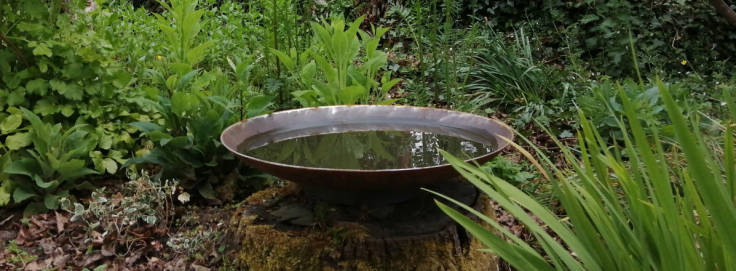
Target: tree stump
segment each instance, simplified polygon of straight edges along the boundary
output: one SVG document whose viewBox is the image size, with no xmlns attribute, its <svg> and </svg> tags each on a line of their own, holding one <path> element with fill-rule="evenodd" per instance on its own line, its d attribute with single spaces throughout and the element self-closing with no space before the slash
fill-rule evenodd
<svg viewBox="0 0 736 271">
<path fill-rule="evenodd" d="M 485 248 L 436 207 L 433 198 L 427 192 L 414 199 L 397 204 L 365 206 L 348 206 L 316 202 L 305 196 L 297 184 L 279 188 L 271 188 L 258 192 L 247 198 L 231 221 L 233 242 L 237 244 L 234 268 L 247 270 L 496 270 L 497 257 L 477 250 Z M 492 215 L 493 211 L 487 198 L 479 195 L 476 188 L 466 182 L 454 181 L 432 189 L 471 205 L 484 214 Z"/>
</svg>

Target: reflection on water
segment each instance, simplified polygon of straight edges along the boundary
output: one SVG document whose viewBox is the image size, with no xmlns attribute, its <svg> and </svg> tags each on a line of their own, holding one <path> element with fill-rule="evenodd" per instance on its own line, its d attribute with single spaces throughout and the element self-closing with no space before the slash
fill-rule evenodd
<svg viewBox="0 0 736 271">
<path fill-rule="evenodd" d="M 285 140 L 255 147 L 246 140 L 239 148 L 240 152 L 260 159 L 279 163 L 310 167 L 345 169 L 360 169 L 367 170 L 408 168 L 434 166 L 447 163 L 437 149 L 442 149 L 458 157 L 477 157 L 491 152 L 496 148 L 491 144 L 484 144 L 462 138 L 417 130 L 418 131 L 369 131 L 347 132 L 304 136 Z"/>
</svg>

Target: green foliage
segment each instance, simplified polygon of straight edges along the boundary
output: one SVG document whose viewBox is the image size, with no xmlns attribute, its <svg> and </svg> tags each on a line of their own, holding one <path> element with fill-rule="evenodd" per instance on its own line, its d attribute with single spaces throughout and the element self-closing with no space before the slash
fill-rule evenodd
<svg viewBox="0 0 736 271">
<path fill-rule="evenodd" d="M 606 80 L 593 84 L 590 89 L 590 94 L 578 96 L 577 103 L 579 107 L 594 124 L 597 130 L 602 136 L 610 141 L 623 139 L 623 135 L 617 120 L 626 114 L 619 93 L 621 89 L 630 101 L 638 117 L 650 127 L 658 127 L 667 136 L 673 136 L 673 131 L 662 101 L 660 92 L 656 84 L 649 84 L 645 85 L 637 83 L 632 80 L 626 80 L 619 83 Z M 682 109 L 692 112 L 696 111 L 697 106 L 693 100 L 687 98 L 687 92 L 676 83 L 668 87 Z"/>
<path fill-rule="evenodd" d="M 91 193 L 91 199 L 87 207 L 77 202 L 73 202 L 67 198 L 60 198 L 60 208 L 71 214 L 70 222 L 82 222 L 87 224 L 89 230 L 102 230 L 106 232 L 117 232 L 126 237 L 125 232 L 141 225 L 166 225 L 171 221 L 173 213 L 174 196 L 176 192 L 176 182 L 172 181 L 159 182 L 151 179 L 148 174 L 144 172 L 138 176 L 134 175 L 129 176 L 130 181 L 122 185 L 120 192 L 122 196 L 118 200 L 106 197 L 105 188 L 99 188 Z"/>
<path fill-rule="evenodd" d="M 505 158 L 499 156 L 488 162 L 480 166 L 480 168 L 488 172 L 501 179 L 506 180 L 518 187 L 522 187 L 522 189 L 530 184 L 533 178 L 538 177 L 538 176 L 526 170 L 523 164 L 515 163 Z M 528 187 L 531 189 L 524 189 L 524 191 L 530 192 L 534 192 L 534 187 Z"/>
<path fill-rule="evenodd" d="M 478 64 L 477 69 L 471 73 L 471 83 L 466 87 L 477 95 L 481 92 L 487 92 L 500 103 L 504 105 L 518 105 L 539 104 L 549 99 L 560 95 L 555 79 L 540 61 L 536 61 L 532 53 L 532 49 L 529 39 L 522 29 L 515 33 L 515 42 L 509 45 L 498 37 L 493 40 L 488 46 L 480 51 L 477 57 Z"/>
<path fill-rule="evenodd" d="M 44 210 L 53 210 L 58 208 L 58 198 L 67 195 L 71 189 L 88 189 L 91 184 L 84 182 L 78 182 L 77 180 L 87 175 L 100 173 L 86 167 L 88 153 L 96 147 L 98 141 L 97 137 L 85 130 L 85 125 L 80 124 L 63 131 L 61 124 L 52 125 L 44 122 L 36 115 L 25 108 L 21 108 L 24 118 L 30 122 L 30 127 L 25 135 L 33 148 L 24 150 L 28 155 L 15 157 L 4 169 L 4 173 L 8 175 L 9 181 L 14 188 L 13 193 L 13 202 L 20 203 L 28 200 L 32 203 L 27 205 L 26 214 Z"/>
<path fill-rule="evenodd" d="M 442 203 L 437 202 L 441 209 L 462 225 L 495 253 L 519 270 L 734 270 L 734 260 L 730 255 L 736 254 L 736 237 L 733 226 L 736 221 L 736 203 L 733 128 L 732 124 L 736 117 L 736 103 L 727 95 L 727 104 L 731 112 L 723 125 L 723 135 L 711 143 L 699 128 L 690 125 L 673 98 L 668 87 L 658 81 L 657 87 L 676 136 L 671 152 L 660 139 L 658 127 L 644 124 L 637 113 L 635 105 L 623 89 L 619 90 L 625 117 L 617 120 L 623 135 L 625 160 L 617 149 L 609 147 L 591 123 L 581 114 L 582 132 L 577 136 L 580 143 L 579 154 L 574 154 L 570 148 L 558 143 L 568 163 L 573 167 L 575 175 L 568 175 L 556 168 L 546 157 L 542 157 L 555 178 L 556 196 L 564 210 L 564 219 L 512 185 L 454 157 L 446 157 L 461 174 L 521 222 L 534 235 L 535 243 L 545 254 L 539 252 L 492 219 L 484 216 L 471 208 L 448 198 L 491 225 L 501 236 L 481 226 L 464 215 Z M 652 135 L 648 136 L 644 129 L 647 125 Z M 712 151 L 712 147 L 722 148 L 722 152 Z"/>
<path fill-rule="evenodd" d="M 552 0 L 519 2 L 511 1 L 465 0 L 466 12 L 487 19 L 489 24 L 501 31 L 513 31 L 521 23 L 528 22 L 543 40 L 543 54 L 549 57 L 564 55 L 579 57 L 586 68 L 609 75 L 618 77 L 633 76 L 627 31 L 631 30 L 641 57 L 639 64 L 643 70 L 662 70 L 685 73 L 695 70 L 704 73 L 721 72 L 727 59 L 736 52 L 736 37 L 731 26 L 719 17 L 707 1 L 684 0 L 678 1 L 636 1 L 624 0 L 602 1 L 597 0 L 571 1 Z M 688 60 L 686 65 L 681 64 L 683 60 Z M 564 60 L 564 64 L 575 64 Z"/>
<path fill-rule="evenodd" d="M 249 101 L 245 102 L 242 94 L 248 90 L 239 89 L 234 90 L 226 74 L 218 70 L 202 73 L 195 67 L 207 54 L 213 42 L 196 43 L 198 33 L 201 28 L 202 9 L 196 9 L 197 0 L 172 1 L 171 6 L 161 3 L 168 11 L 165 17 L 157 15 L 158 25 L 167 37 L 167 43 L 161 47 L 170 54 L 153 69 L 149 70 L 149 74 L 153 75 L 153 83 L 161 88 L 166 90 L 155 99 L 142 98 L 137 101 L 149 106 L 160 116 L 160 120 L 155 120 L 129 123 L 152 142 L 153 149 L 146 152 L 139 152 L 140 156 L 129 160 L 126 165 L 146 163 L 159 165 L 162 169 L 156 177 L 166 179 L 177 178 L 184 188 L 197 190 L 204 198 L 215 199 L 213 185 L 219 182 L 221 178 L 237 167 L 238 163 L 219 141 L 220 133 L 229 125 L 238 120 L 234 101 L 235 96 L 240 97 L 242 114 L 246 112 L 248 116 L 267 112 L 270 104 L 270 98 L 248 93 Z M 247 89 L 252 63 L 244 60 L 237 64 L 228 59 L 228 63 L 236 80 L 235 87 Z"/>
<path fill-rule="evenodd" d="M 312 28 L 314 33 L 315 47 L 305 52 L 300 57 L 293 49 L 290 55 L 277 50 L 271 50 L 277 56 L 287 69 L 298 75 L 299 81 L 304 89 L 292 93 L 302 106 L 309 106 L 366 103 L 371 101 L 389 104 L 394 100 L 387 100 L 387 92 L 400 81 L 390 78 L 390 73 L 384 72 L 381 76 L 379 72 L 387 63 L 387 57 L 385 53 L 378 49 L 380 38 L 388 29 L 379 27 L 373 29 L 373 36 L 359 29 L 363 17 L 357 19 L 346 28 L 345 22 L 341 19 L 333 19 L 331 23 L 318 24 L 312 22 Z M 312 57 L 311 61 L 305 63 L 305 56 Z M 327 82 L 318 79 L 323 77 Z M 360 65 L 355 63 L 360 60 Z"/>
<path fill-rule="evenodd" d="M 129 131 L 118 124 L 147 118 L 131 100 L 141 93 L 130 86 L 134 81 L 130 72 L 114 58 L 114 49 L 108 40 L 92 27 L 103 15 L 96 13 L 83 13 L 83 1 L 71 1 L 63 3 L 65 12 L 60 12 L 60 7 L 36 0 L 14 1 L 0 3 L 0 33 L 9 41 L 0 47 L 0 105 L 1 133 L 6 136 L 4 143 L 9 151 L 17 151 L 30 145 L 28 134 L 22 131 L 28 127 L 20 126 L 21 114 L 17 107 L 28 108 L 48 123 L 60 123 L 64 129 L 83 123 L 95 127 L 92 131 L 102 142 L 97 146 L 99 158 L 108 162 L 110 170 L 126 157 L 134 142 Z"/>
<path fill-rule="evenodd" d="M 237 162 L 234 158 L 222 145 L 219 141 L 219 136 L 223 129 L 236 120 L 231 107 L 226 99 L 214 96 L 207 96 L 200 92 L 175 92 L 171 99 L 161 96 L 157 102 L 148 101 L 163 117 L 164 126 L 150 122 L 135 122 L 130 124 L 140 130 L 150 140 L 154 142 L 154 148 L 148 153 L 143 156 L 130 159 L 127 164 L 149 163 L 162 166 L 158 177 L 166 179 L 175 178 L 181 181 L 181 185 L 188 189 L 196 189 L 203 196 L 207 198 L 214 198 L 212 183 L 218 183 L 218 178 L 237 167 Z"/>
<path fill-rule="evenodd" d="M 164 39 L 168 44 L 163 47 L 167 50 L 167 54 L 171 59 L 170 67 L 177 74 L 182 75 L 188 72 L 203 59 L 214 44 L 212 40 L 197 44 L 195 39 L 201 29 L 200 22 L 204 9 L 196 9 L 198 2 L 197 0 L 171 0 L 171 5 L 162 1 L 158 1 L 168 12 L 167 19 L 158 14 L 154 14 L 157 20 L 157 25 L 163 34 Z"/>
</svg>

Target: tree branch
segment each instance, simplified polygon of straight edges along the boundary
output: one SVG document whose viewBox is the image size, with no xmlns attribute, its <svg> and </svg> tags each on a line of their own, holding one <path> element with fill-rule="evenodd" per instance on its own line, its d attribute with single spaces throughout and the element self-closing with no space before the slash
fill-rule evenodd
<svg viewBox="0 0 736 271">
<path fill-rule="evenodd" d="M 718 14 L 725 19 L 731 24 L 735 26 L 736 26 L 736 12 L 732 9 L 731 9 L 729 5 L 722 0 L 709 0 L 710 3 L 715 9 Z"/>
<path fill-rule="evenodd" d="M 16 56 L 19 60 L 25 64 L 25 66 L 29 66 L 28 62 L 26 61 L 25 57 L 15 44 L 13 43 L 9 40 L 0 32 L 0 39 L 4 42 L 15 52 Z"/>
</svg>

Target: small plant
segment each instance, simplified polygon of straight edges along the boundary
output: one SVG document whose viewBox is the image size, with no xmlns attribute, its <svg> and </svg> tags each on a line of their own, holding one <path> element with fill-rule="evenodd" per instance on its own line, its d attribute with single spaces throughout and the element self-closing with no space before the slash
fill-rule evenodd
<svg viewBox="0 0 736 271">
<path fill-rule="evenodd" d="M 558 93 L 551 77 L 540 63 L 533 57 L 530 41 L 522 29 L 515 34 L 516 40 L 515 44 L 508 45 L 502 40 L 498 38 L 494 39 L 489 47 L 482 49 L 476 58 L 479 64 L 476 70 L 471 73 L 471 82 L 468 86 L 468 90 L 476 93 L 483 92 L 488 92 L 503 105 L 520 105 L 539 104 L 550 98 L 555 97 Z"/>
<path fill-rule="evenodd" d="M 213 42 L 196 43 L 196 36 L 201 27 L 200 21 L 203 11 L 196 9 L 198 0 L 176 0 L 169 5 L 161 3 L 167 10 L 166 18 L 157 15 L 158 25 L 165 34 L 167 42 L 163 47 L 169 60 L 164 59 L 157 68 L 149 71 L 154 81 L 165 91 L 155 99 L 142 98 L 137 100 L 160 114 L 160 119 L 129 123 L 139 130 L 153 144 L 153 149 L 142 153 L 126 162 L 125 166 L 146 163 L 161 166 L 161 170 L 156 177 L 160 179 L 177 179 L 184 188 L 195 190 L 205 198 L 215 199 L 213 184 L 217 183 L 239 165 L 234 158 L 222 145 L 218 140 L 223 129 L 237 120 L 235 97 L 240 98 L 241 116 L 266 112 L 271 103 L 269 98 L 250 95 L 249 101 L 244 101 L 243 92 L 247 92 L 247 87 L 252 63 L 244 60 L 237 64 L 228 61 L 238 82 L 235 87 L 246 88 L 233 90 L 232 85 L 221 83 L 227 79 L 227 75 L 218 71 L 201 74 L 196 66 L 207 54 Z"/>
<path fill-rule="evenodd" d="M 7 263 L 13 265 L 18 266 L 18 270 L 24 267 L 29 263 L 35 261 L 38 257 L 33 255 L 22 249 L 17 245 L 15 240 L 11 240 L 8 244 L 7 249 L 12 255 L 7 258 Z"/>
<path fill-rule="evenodd" d="M 443 203 L 437 202 L 441 209 L 463 226 L 495 253 L 519 270 L 734 270 L 734 261 L 731 255 L 736 255 L 736 233 L 733 226 L 736 222 L 736 177 L 733 122 L 736 118 L 736 103 L 727 95 L 726 102 L 730 111 L 729 119 L 723 123 L 723 136 L 711 144 L 697 127 L 691 127 L 673 98 L 668 87 L 658 81 L 657 86 L 677 139 L 670 148 L 660 140 L 658 126 L 649 126 L 651 136 L 647 135 L 632 99 L 619 87 L 619 92 L 627 124 L 621 119 L 617 120 L 625 145 L 622 153 L 614 152 L 587 119 L 581 113 L 580 154 L 574 154 L 570 148 L 558 143 L 568 162 L 573 168 L 575 175 L 566 175 L 543 156 L 543 161 L 552 169 L 549 173 L 539 166 L 539 170 L 546 176 L 554 175 L 556 194 L 566 216 L 562 219 L 555 213 L 507 182 L 451 156 L 445 157 L 461 174 L 525 225 L 535 238 L 534 244 L 543 249 L 541 253 L 493 220 L 456 201 L 446 198 L 490 224 L 501 236 L 487 229 Z M 529 153 L 518 149 L 535 164 L 540 165 Z M 722 148 L 722 152 L 710 148 Z"/>
<path fill-rule="evenodd" d="M 92 192 L 91 199 L 87 208 L 80 203 L 71 201 L 67 198 L 62 198 L 59 203 L 62 209 L 72 214 L 71 221 L 75 222 L 79 221 L 87 224 L 91 230 L 101 226 L 105 232 L 116 232 L 120 236 L 125 236 L 124 232 L 117 232 L 123 229 L 127 229 L 142 225 L 168 225 L 173 214 L 174 197 L 177 191 L 177 181 L 166 181 L 160 182 L 153 180 L 145 171 L 138 175 L 129 175 L 130 181 L 124 184 L 120 192 L 107 198 L 105 188 L 99 188 Z"/>
<path fill-rule="evenodd" d="M 151 122 L 135 122 L 130 124 L 140 130 L 150 140 L 154 143 L 154 148 L 142 157 L 136 157 L 129 160 L 126 165 L 145 163 L 157 164 L 162 167 L 158 177 L 165 179 L 175 178 L 181 181 L 181 185 L 188 189 L 195 189 L 203 196 L 211 199 L 215 198 L 212 184 L 218 182 L 220 177 L 227 174 L 226 169 L 233 169 L 237 167 L 237 162 L 234 158 L 222 145 L 219 141 L 219 136 L 223 129 L 236 120 L 231 104 L 224 98 L 214 96 L 210 97 L 200 92 L 175 92 L 171 99 L 161 96 L 158 102 L 149 101 L 150 105 L 154 107 L 163 117 L 164 126 Z"/>
<path fill-rule="evenodd" d="M 385 53 L 377 49 L 381 38 L 388 29 L 379 27 L 373 29 L 373 36 L 359 29 L 364 17 L 360 17 L 346 27 L 345 22 L 341 19 L 334 19 L 329 23 L 320 24 L 312 22 L 312 27 L 316 44 L 315 48 L 307 51 L 300 57 L 293 50 L 290 55 L 277 50 L 272 50 L 279 58 L 284 66 L 298 75 L 299 81 L 304 89 L 292 93 L 302 106 L 309 106 L 366 103 L 371 101 L 390 105 L 394 100 L 387 100 L 387 92 L 400 81 L 390 78 L 390 73 L 386 72 L 379 76 L 379 71 L 387 64 L 387 57 Z M 307 63 L 302 59 L 306 54 L 314 59 Z M 326 82 L 317 79 L 324 78 Z M 375 78 L 380 78 L 380 83 Z M 360 55 L 361 50 L 364 54 Z"/>
<path fill-rule="evenodd" d="M 499 156 L 481 166 L 480 168 L 488 172 L 501 179 L 503 179 L 528 192 L 533 192 L 535 191 L 534 187 L 526 187 L 533 178 L 538 176 L 525 170 L 525 169 L 521 164 L 513 162 L 505 158 Z"/>
<path fill-rule="evenodd" d="M 130 181 L 126 183 L 114 194 L 109 192 L 103 187 L 92 192 L 88 207 L 80 203 L 71 201 L 67 198 L 61 198 L 61 209 L 71 214 L 70 221 L 85 225 L 89 235 L 102 239 L 98 244 L 91 239 L 86 239 L 89 249 L 93 249 L 101 244 L 103 253 L 115 254 L 120 253 L 127 253 L 129 248 L 139 242 L 141 230 L 147 228 L 160 235 L 166 234 L 171 225 L 174 213 L 174 198 L 177 192 L 177 182 L 169 180 L 160 182 L 152 179 L 145 171 L 140 174 L 129 174 Z"/>
<path fill-rule="evenodd" d="M 16 204 L 30 199 L 31 201 L 26 208 L 26 214 L 47 210 L 58 209 L 59 197 L 68 196 L 71 189 L 89 189 L 93 186 L 87 182 L 77 182 L 83 176 L 100 173 L 86 167 L 88 154 L 97 144 L 97 138 L 84 129 L 86 125 L 77 125 L 65 131 L 62 130 L 61 124 L 52 125 L 44 122 L 36 115 L 25 108 L 21 108 L 24 118 L 30 122 L 31 126 L 28 132 L 23 134 L 26 141 L 34 147 L 27 149 L 5 167 L 4 173 L 9 175 L 9 180 L 14 188 L 13 200 Z"/>
<path fill-rule="evenodd" d="M 638 117 L 647 123 L 647 127 L 665 127 L 661 129 L 665 134 L 671 136 L 670 121 L 661 98 L 661 94 L 656 84 L 641 84 L 628 79 L 619 84 L 606 80 L 599 83 L 594 83 L 589 94 L 578 96 L 577 104 L 587 117 L 591 118 L 598 132 L 605 138 L 612 142 L 616 140 L 623 140 L 623 135 L 617 120 L 626 113 L 619 92 L 623 92 L 631 102 Z M 687 104 L 686 96 L 687 92 L 675 84 L 668 87 L 680 106 L 685 110 L 691 110 L 691 105 Z"/>
</svg>

